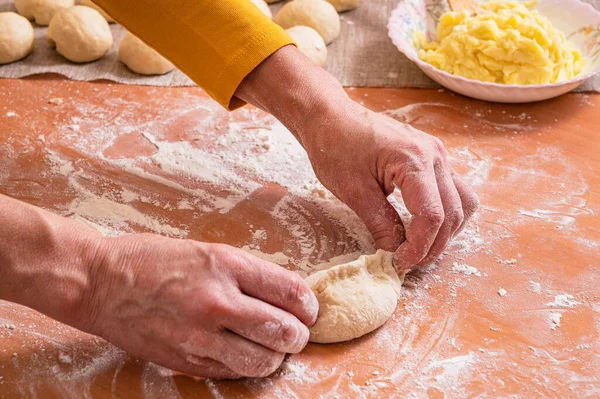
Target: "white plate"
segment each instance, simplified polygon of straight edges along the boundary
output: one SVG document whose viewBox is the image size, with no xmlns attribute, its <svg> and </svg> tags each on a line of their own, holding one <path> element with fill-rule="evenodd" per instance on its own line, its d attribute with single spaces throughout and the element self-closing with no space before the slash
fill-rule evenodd
<svg viewBox="0 0 600 399">
<path fill-rule="evenodd" d="M 411 60 L 416 63 L 425 74 L 446 88 L 469 97 L 489 101 L 507 103 L 522 103 L 540 101 L 559 96 L 572 90 L 582 84 L 586 79 L 600 71 L 600 12 L 590 5 L 578 0 L 540 0 L 537 9 L 540 14 L 548 18 L 556 28 L 564 32 L 569 41 L 586 56 L 586 66 L 582 73 L 572 80 L 554 84 L 534 85 L 506 85 L 473 80 L 454 75 L 438 69 L 420 59 L 413 39 L 416 31 L 424 32 L 430 39 L 436 37 L 435 29 L 440 16 L 448 11 L 447 0 L 403 0 L 392 13 L 388 25 L 388 33 L 396 47 Z"/>
</svg>

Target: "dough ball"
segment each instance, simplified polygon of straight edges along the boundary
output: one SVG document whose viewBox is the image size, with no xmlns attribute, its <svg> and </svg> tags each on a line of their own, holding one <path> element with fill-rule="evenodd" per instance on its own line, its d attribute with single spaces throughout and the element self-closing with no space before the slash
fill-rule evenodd
<svg viewBox="0 0 600 399">
<path fill-rule="evenodd" d="M 39 25 L 49 25 L 55 14 L 64 9 L 70 8 L 75 5 L 75 0 L 14 0 L 15 6 L 19 14 L 30 20 L 34 20 Z"/>
<path fill-rule="evenodd" d="M 327 0 L 328 2 L 334 6 L 337 12 L 342 12 L 346 11 L 351 10 L 357 7 L 360 1 L 361 0 Z"/>
<path fill-rule="evenodd" d="M 275 22 L 285 29 L 291 28 L 295 26 L 307 26 L 313 28 L 322 37 L 326 44 L 330 43 L 338 37 L 340 32 L 340 19 L 335 9 L 331 4 L 324 0 L 293 0 L 282 7 L 275 17 Z"/>
<path fill-rule="evenodd" d="M 288 34 L 296 43 L 299 50 L 315 64 L 321 66 L 325 64 L 327 57 L 327 50 L 325 42 L 319 34 L 312 28 L 305 26 L 296 26 L 285 30 Z"/>
<path fill-rule="evenodd" d="M 149 46 L 132 34 L 127 32 L 120 42 L 118 52 L 119 58 L 128 68 L 137 73 L 145 75 L 155 75 L 164 74 L 174 69 L 174 65 Z"/>
<path fill-rule="evenodd" d="M 251 2 L 259 8 L 268 18 L 272 18 L 272 13 L 267 3 L 263 0 L 251 0 Z"/>
<path fill-rule="evenodd" d="M 80 4 L 94 9 L 100 13 L 109 23 L 114 23 L 115 21 L 98 6 L 95 4 L 90 0 L 80 0 Z"/>
<path fill-rule="evenodd" d="M 85 6 L 74 6 L 72 8 L 60 11 L 52 20 L 49 27 L 47 35 L 50 45 L 56 47 L 57 52 L 73 62 L 81 63 L 94 61 L 100 58 L 108 52 L 113 42 L 112 34 L 106 20 L 102 17 L 100 13 L 93 9 Z"/>
<path fill-rule="evenodd" d="M 33 28 L 30 22 L 24 17 L 13 12 L 2 12 L 0 15 L 0 64 L 5 64 L 13 62 L 25 57 L 33 50 L 35 36 Z"/>
<path fill-rule="evenodd" d="M 306 281 L 314 292 L 319 303 L 319 310 L 317 322 L 310 328 L 310 342 L 321 343 L 330 343 L 348 341 L 362 336 L 382 326 L 392 315 L 396 307 L 402 283 L 392 264 L 393 253 L 380 250 L 375 254 L 362 256 L 354 262 L 333 267 L 327 270 L 320 271 L 306 278 Z"/>
</svg>

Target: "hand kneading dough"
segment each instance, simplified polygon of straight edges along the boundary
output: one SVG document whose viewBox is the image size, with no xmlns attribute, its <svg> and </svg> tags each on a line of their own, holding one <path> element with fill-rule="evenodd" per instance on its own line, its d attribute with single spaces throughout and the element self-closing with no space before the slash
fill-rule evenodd
<svg viewBox="0 0 600 399">
<path fill-rule="evenodd" d="M 51 46 L 56 46 L 56 51 L 71 61 L 79 63 L 95 61 L 107 53 L 112 44 L 112 35 L 107 21 L 94 9 L 84 6 L 76 6 L 59 12 L 52 20 L 47 33 L 48 40 Z"/>
<path fill-rule="evenodd" d="M 320 34 L 327 45 L 337 38 L 340 32 L 340 19 L 335 9 L 331 4 L 324 0 L 293 0 L 282 7 L 275 17 L 275 22 L 285 29 L 291 28 L 295 26 L 307 26 L 312 28 Z"/>
<path fill-rule="evenodd" d="M 315 64 L 321 66 L 325 64 L 327 57 L 327 50 L 325 42 L 319 34 L 312 28 L 305 26 L 296 26 L 286 30 L 286 33 L 294 40 L 297 45 L 299 50 Z"/>
<path fill-rule="evenodd" d="M 115 21 L 98 6 L 94 4 L 91 0 L 80 0 L 80 4 L 94 9 L 100 13 L 109 23 L 114 23 Z"/>
<path fill-rule="evenodd" d="M 56 13 L 64 9 L 70 8 L 75 5 L 75 0 L 14 0 L 15 6 L 19 14 L 30 20 L 34 20 L 39 25 L 48 25 Z"/>
<path fill-rule="evenodd" d="M 357 7 L 360 1 L 361 0 L 326 0 L 330 3 L 335 7 L 336 11 L 341 12 L 351 10 Z"/>
<path fill-rule="evenodd" d="M 267 3 L 263 0 L 251 0 L 251 2 L 259 8 L 261 12 L 267 16 L 268 18 L 272 18 L 272 13 Z"/>
<path fill-rule="evenodd" d="M 310 342 L 321 343 L 331 343 L 351 340 L 362 336 L 382 326 L 392 315 L 396 307 L 403 279 L 399 278 L 392 264 L 393 253 L 380 250 L 376 254 L 362 256 L 354 262 L 333 267 L 327 270 L 320 271 L 306 278 L 306 281 L 314 292 L 319 303 L 319 310 L 317 322 L 310 328 Z"/>
<path fill-rule="evenodd" d="M 12 12 L 2 12 L 0 15 L 0 64 L 5 64 L 13 62 L 25 57 L 33 50 L 35 34 L 33 28 L 28 20 L 22 16 Z"/>
<path fill-rule="evenodd" d="M 157 52 L 132 34 L 127 32 L 120 43 L 118 52 L 119 58 L 128 68 L 137 73 L 145 75 L 156 75 L 168 73 L 175 68 L 173 64 L 163 57 Z"/>
</svg>

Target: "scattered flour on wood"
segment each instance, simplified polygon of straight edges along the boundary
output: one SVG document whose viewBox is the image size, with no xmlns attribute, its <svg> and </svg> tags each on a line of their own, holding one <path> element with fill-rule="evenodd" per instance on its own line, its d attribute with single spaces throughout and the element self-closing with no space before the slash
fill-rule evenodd
<svg viewBox="0 0 600 399">
<path fill-rule="evenodd" d="M 546 304 L 546 306 L 553 307 L 571 308 L 576 306 L 577 305 L 581 304 L 581 302 L 576 301 L 572 295 L 568 294 L 562 294 L 555 296 L 555 297 L 553 301 Z"/>
<path fill-rule="evenodd" d="M 551 312 L 553 313 L 549 313 L 548 318 L 550 326 L 551 329 L 554 330 L 559 327 L 561 326 L 561 322 L 562 314 L 557 312 Z"/>
<path fill-rule="evenodd" d="M 481 277 L 481 273 L 479 272 L 477 268 L 464 264 L 460 264 L 456 262 L 454 262 L 452 266 L 452 271 L 455 273 L 460 273 L 468 276 L 473 275 L 479 277 Z"/>
<path fill-rule="evenodd" d="M 531 281 L 529 281 L 530 286 L 531 290 L 532 291 L 537 294 L 541 294 L 542 290 L 541 284 L 537 282 Z"/>
</svg>

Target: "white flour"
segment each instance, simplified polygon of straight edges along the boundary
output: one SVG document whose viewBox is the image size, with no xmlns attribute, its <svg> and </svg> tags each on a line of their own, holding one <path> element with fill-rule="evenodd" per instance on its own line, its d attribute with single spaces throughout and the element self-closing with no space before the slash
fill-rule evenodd
<svg viewBox="0 0 600 399">
<path fill-rule="evenodd" d="M 553 301 L 546 304 L 546 306 L 552 307 L 556 307 L 571 308 L 576 306 L 577 305 L 581 304 L 581 302 L 576 301 L 572 295 L 568 294 L 566 294 L 556 295 Z"/>
<path fill-rule="evenodd" d="M 460 264 L 456 262 L 454 262 L 452 266 L 452 271 L 456 273 L 460 273 L 468 276 L 473 275 L 479 277 L 481 277 L 481 273 L 479 272 L 477 268 L 464 264 Z"/>
</svg>

